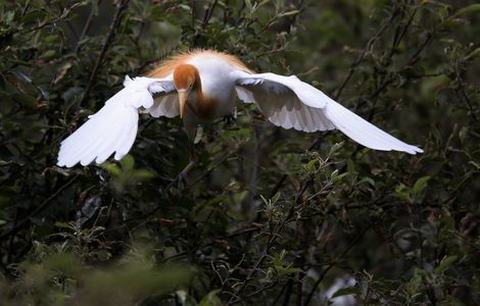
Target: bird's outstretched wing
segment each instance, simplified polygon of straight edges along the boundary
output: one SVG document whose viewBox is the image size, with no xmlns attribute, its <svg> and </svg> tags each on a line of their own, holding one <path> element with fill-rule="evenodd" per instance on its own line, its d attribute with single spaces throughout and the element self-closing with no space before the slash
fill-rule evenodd
<svg viewBox="0 0 480 306">
<path fill-rule="evenodd" d="M 395 150 L 414 154 L 424 152 L 420 148 L 406 143 L 383 131 L 333 100 L 316 88 L 302 81 L 295 76 L 283 76 L 271 73 L 253 74 L 236 71 L 234 75 L 236 79 L 236 88 L 237 94 L 241 100 L 247 103 L 256 103 L 265 116 L 274 124 L 288 129 L 293 127 L 298 130 L 309 132 L 338 129 L 355 141 L 369 148 L 386 151 Z"/>
<path fill-rule="evenodd" d="M 176 91 L 171 80 L 140 77 L 132 79 L 126 76 L 123 89 L 110 98 L 98 112 L 90 116 L 85 123 L 61 143 L 57 165 L 71 167 L 79 162 L 85 166 L 94 161 L 98 164 L 102 163 L 115 152 L 115 159 L 120 160 L 130 149 L 134 142 L 137 133 L 139 112 L 142 108 L 156 116 L 165 116 L 172 117 L 179 112 L 170 106 L 158 106 L 164 102 L 158 99 L 170 99 L 169 94 Z"/>
</svg>

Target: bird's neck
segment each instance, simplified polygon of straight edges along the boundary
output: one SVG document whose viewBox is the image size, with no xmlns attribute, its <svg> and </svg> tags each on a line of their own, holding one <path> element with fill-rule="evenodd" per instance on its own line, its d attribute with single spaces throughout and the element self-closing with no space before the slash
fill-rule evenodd
<svg viewBox="0 0 480 306">
<path fill-rule="evenodd" d="M 193 94 L 191 104 L 192 110 L 199 118 L 204 119 L 209 119 L 214 117 L 216 112 L 216 107 L 218 103 L 214 100 L 209 97 L 202 91 L 202 87 L 200 78 L 196 78 L 196 79 L 192 87 Z"/>
</svg>

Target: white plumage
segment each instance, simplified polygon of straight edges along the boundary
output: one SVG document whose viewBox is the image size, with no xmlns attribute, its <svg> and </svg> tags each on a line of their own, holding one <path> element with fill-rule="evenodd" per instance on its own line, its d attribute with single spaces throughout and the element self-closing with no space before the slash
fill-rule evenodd
<svg viewBox="0 0 480 306">
<path fill-rule="evenodd" d="M 326 117 L 331 121 L 334 126 L 355 141 L 369 148 L 377 150 L 388 151 L 394 150 L 401 151 L 412 154 L 423 153 L 423 150 L 415 146 L 407 144 L 392 136 L 370 123 L 331 99 L 326 106 L 324 112 Z"/>
<path fill-rule="evenodd" d="M 161 86 L 165 84 L 164 80 L 157 80 L 143 77 L 131 79 L 127 76 L 124 82 L 124 88 L 108 100 L 102 108 L 96 113 L 90 116 L 88 121 L 61 143 L 57 165 L 60 166 L 72 167 L 79 162 L 84 166 L 90 164 L 94 161 L 98 164 L 102 163 L 115 152 L 115 159 L 120 160 L 123 156 L 127 154 L 134 142 L 138 127 L 139 108 L 150 109 L 153 105 L 154 101 L 152 95 L 158 93 L 167 93 L 173 89 L 173 87 Z M 167 84 L 171 83 L 167 80 Z"/>
<path fill-rule="evenodd" d="M 342 106 L 314 87 L 300 80 L 295 76 L 284 76 L 271 73 L 254 74 L 237 59 L 227 54 L 206 50 L 179 56 L 158 69 L 162 71 L 153 77 L 137 77 L 132 80 L 127 76 L 124 83 L 124 88 L 106 102 L 104 106 L 77 130 L 61 143 L 57 165 L 71 167 L 79 162 L 85 166 L 92 162 L 101 163 L 114 153 L 117 161 L 127 154 L 134 142 L 138 127 L 139 112 L 145 112 L 155 117 L 174 117 L 180 115 L 180 104 L 186 104 L 182 117 L 189 137 L 197 124 L 233 113 L 235 93 L 244 103 L 255 103 L 270 122 L 284 128 L 310 132 L 338 129 L 358 143 L 373 149 L 387 151 L 394 150 L 414 154 L 424 152 L 417 147 L 405 143 L 378 128 Z"/>
<path fill-rule="evenodd" d="M 251 75 L 239 72 L 239 85 L 247 88 L 252 94 L 246 98 L 258 104 L 260 108 L 272 123 L 283 128 L 293 128 L 308 132 L 329 130 L 337 128 L 352 139 L 365 146 L 373 149 L 385 151 L 395 150 L 413 154 L 424 152 L 417 147 L 405 143 L 378 128 L 333 100 L 319 90 L 293 76 L 289 77 L 281 76 L 270 73 Z"/>
</svg>

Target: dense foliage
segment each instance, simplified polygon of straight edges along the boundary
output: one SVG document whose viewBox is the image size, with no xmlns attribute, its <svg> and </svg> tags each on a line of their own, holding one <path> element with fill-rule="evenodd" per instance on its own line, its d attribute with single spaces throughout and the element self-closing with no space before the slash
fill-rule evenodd
<svg viewBox="0 0 480 306">
<path fill-rule="evenodd" d="M 335 296 L 351 296 L 339 303 L 352 302 L 352 294 L 358 304 L 419 305 L 480 305 L 479 223 L 480 219 L 480 86 L 480 4 L 466 0 L 340 0 L 225 0 L 221 1 L 131 0 L 19 0 L 0 3 L 0 305 L 327 305 L 335 288 Z M 264 120 L 253 105 L 239 105 L 237 121 L 220 121 L 202 128 L 195 147 L 201 161 L 188 177 L 186 186 L 179 186 L 174 179 L 188 161 L 187 142 L 180 120 L 143 118 L 133 150 L 122 161 L 69 169 L 55 167 L 59 143 L 120 88 L 124 75 L 139 75 L 169 54 L 196 47 L 213 48 L 235 54 L 255 70 L 298 75 L 389 132 L 410 143 L 420 145 L 426 153 L 415 156 L 392 152 L 377 152 L 355 144 L 339 132 L 309 134 L 276 128 Z M 345 289 L 331 285 L 349 279 Z"/>
</svg>

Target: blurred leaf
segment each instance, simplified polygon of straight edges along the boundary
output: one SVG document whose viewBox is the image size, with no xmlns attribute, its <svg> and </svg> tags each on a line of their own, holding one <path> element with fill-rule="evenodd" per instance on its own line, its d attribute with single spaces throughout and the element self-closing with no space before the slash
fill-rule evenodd
<svg viewBox="0 0 480 306">
<path fill-rule="evenodd" d="M 25 107 L 30 108 L 30 109 L 35 108 L 36 104 L 36 99 L 33 97 L 29 95 L 23 94 L 15 94 L 13 97 L 15 101 L 19 102 L 20 103 Z"/>
<path fill-rule="evenodd" d="M 121 175 L 121 171 L 119 167 L 117 165 L 110 163 L 104 163 L 100 166 L 103 168 L 108 171 L 111 175 L 115 176 L 119 176 Z"/>
<path fill-rule="evenodd" d="M 276 17 L 278 18 L 290 16 L 294 16 L 299 14 L 300 12 L 300 10 L 294 10 L 290 11 L 278 14 Z"/>
<path fill-rule="evenodd" d="M 126 155 L 121 161 L 122 169 L 125 171 L 130 171 L 134 169 L 135 162 L 134 161 L 133 157 L 130 155 Z"/>
<path fill-rule="evenodd" d="M 199 306 L 220 306 L 224 305 L 220 299 L 217 295 L 217 294 L 222 290 L 218 289 L 210 292 L 200 301 Z"/>
<path fill-rule="evenodd" d="M 345 287 L 347 288 L 342 288 L 338 290 L 332 295 L 330 299 L 331 299 L 342 296 L 349 295 L 355 295 L 359 294 L 359 289 L 356 287 Z"/>
<path fill-rule="evenodd" d="M 458 17 L 465 14 L 471 13 L 480 12 L 480 4 L 471 4 L 458 10 L 453 16 L 454 17 Z"/>
<path fill-rule="evenodd" d="M 415 183 L 412 189 L 412 190 L 414 194 L 418 194 L 422 192 L 427 186 L 429 179 L 430 181 L 430 176 L 426 176 L 419 178 Z"/>
<path fill-rule="evenodd" d="M 135 301 L 142 300 L 150 296 L 164 294 L 169 292 L 180 286 L 186 284 L 190 278 L 191 271 L 184 267 L 171 265 L 158 268 L 154 268 L 145 263 L 135 262 L 130 263 L 112 270 L 103 272 L 97 271 L 88 275 L 85 281 L 85 288 L 78 298 L 82 302 L 92 304 L 102 302 L 108 305 L 116 305 L 119 303 L 132 303 Z"/>
<path fill-rule="evenodd" d="M 438 266 L 435 268 L 435 272 L 438 273 L 442 273 L 444 272 L 448 269 L 458 260 L 458 256 L 454 255 L 453 256 L 449 256 L 442 259 Z"/>
</svg>

